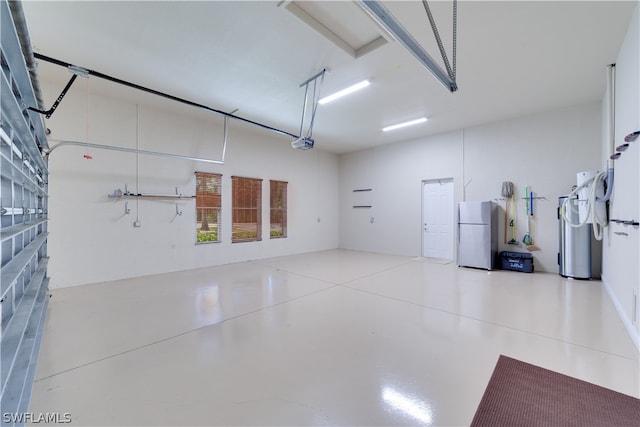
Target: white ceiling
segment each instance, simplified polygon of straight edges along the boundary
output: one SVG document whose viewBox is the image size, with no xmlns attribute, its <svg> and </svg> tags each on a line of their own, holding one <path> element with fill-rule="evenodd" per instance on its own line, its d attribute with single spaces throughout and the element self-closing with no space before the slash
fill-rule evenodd
<svg viewBox="0 0 640 427">
<path fill-rule="evenodd" d="M 292 10 L 302 8 L 339 35 L 355 50 L 383 33 L 354 2 L 341 1 L 309 2 L 245 1 L 93 1 L 27 1 L 23 3 L 34 51 L 224 111 L 238 110 L 237 115 L 297 134 L 300 124 L 304 91 L 299 85 L 324 67 L 328 69 L 321 91 L 325 95 L 367 77 L 373 83 L 364 90 L 318 108 L 313 135 L 317 148 L 341 153 L 601 99 L 604 91 L 606 64 L 614 63 L 636 2 L 594 1 L 459 1 L 458 6 L 457 92 L 451 94 L 395 40 L 357 58 L 300 19 Z M 384 1 L 386 7 L 435 59 L 440 57 L 421 1 Z M 451 56 L 452 20 L 452 1 L 435 1 L 430 3 L 449 56 Z M 69 78 L 68 72 L 42 62 L 39 67 L 41 80 L 62 82 Z M 382 126 L 423 116 L 429 117 L 428 123 L 383 134 Z M 92 89 L 130 98 L 133 91 L 92 82 Z M 54 99 L 46 99 L 49 108 Z"/>
</svg>

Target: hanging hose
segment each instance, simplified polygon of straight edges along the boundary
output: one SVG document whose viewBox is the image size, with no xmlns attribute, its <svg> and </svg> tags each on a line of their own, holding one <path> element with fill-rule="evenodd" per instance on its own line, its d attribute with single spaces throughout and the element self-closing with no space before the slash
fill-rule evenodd
<svg viewBox="0 0 640 427">
<path fill-rule="evenodd" d="M 572 191 L 564 201 L 561 207 L 565 222 L 572 227 L 579 227 L 587 223 L 590 217 L 592 220 L 592 225 L 594 236 L 599 242 L 603 237 L 603 229 L 608 223 L 607 218 L 601 219 L 598 214 L 598 203 L 604 203 L 608 202 L 612 194 L 614 181 L 613 159 L 614 161 L 616 153 L 610 157 L 611 161 L 608 165 L 607 172 L 600 172 L 584 182 Z M 610 152 L 614 150 L 615 130 L 615 101 L 614 97 L 615 91 L 615 64 L 607 66 L 607 85 L 605 97 L 607 101 L 606 105 L 606 119 L 604 123 L 607 136 L 606 139 Z M 587 202 L 585 219 L 577 224 L 572 223 L 568 215 L 567 203 L 569 207 L 575 214 L 574 205 L 568 202 L 575 199 L 579 200 L 578 193 L 583 189 L 591 184 L 591 188 L 586 201 Z M 601 181 L 606 185 L 606 192 L 602 198 L 597 196 L 598 187 Z"/>
<path fill-rule="evenodd" d="M 605 172 L 600 172 L 584 182 L 571 191 L 568 196 L 564 201 L 562 205 L 562 210 L 566 223 L 573 227 L 580 227 L 586 224 L 591 217 L 594 236 L 599 242 L 603 237 L 603 229 L 608 223 L 607 218 L 600 218 L 597 211 L 597 203 L 604 203 L 608 201 L 611 195 L 613 187 L 613 168 L 611 167 Z M 578 198 L 578 192 L 591 185 L 586 202 L 587 204 L 586 208 L 587 214 L 584 219 L 578 223 L 573 223 L 567 214 L 569 209 L 575 212 L 573 207 L 568 201 Z M 606 194 L 601 199 L 597 195 L 599 181 L 603 181 L 607 186 Z"/>
</svg>

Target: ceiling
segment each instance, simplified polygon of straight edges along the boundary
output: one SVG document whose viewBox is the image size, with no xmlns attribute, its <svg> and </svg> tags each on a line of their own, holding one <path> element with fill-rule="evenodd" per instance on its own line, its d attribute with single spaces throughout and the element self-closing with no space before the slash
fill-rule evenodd
<svg viewBox="0 0 640 427">
<path fill-rule="evenodd" d="M 354 94 L 318 107 L 313 133 L 317 149 L 343 153 L 601 99 L 605 89 L 605 66 L 615 61 L 636 1 L 462 1 L 458 2 L 457 63 L 458 92 L 450 93 L 406 50 L 382 30 L 352 1 L 122 1 L 26 1 L 23 5 L 32 43 L 36 52 L 221 110 L 261 123 L 298 134 L 305 90 L 299 85 L 324 68 L 328 69 L 319 92 L 326 95 L 368 77 L 372 85 Z M 421 1 L 384 1 L 384 5 L 431 55 L 443 63 Z M 452 52 L 452 1 L 431 1 L 431 8 L 450 59 Z M 39 66 L 40 79 L 62 85 L 71 76 L 65 69 L 41 62 Z M 90 83 L 93 91 L 134 99 L 139 93 L 103 81 Z M 391 132 L 380 131 L 385 126 L 424 116 L 428 117 L 427 123 Z M 283 144 L 292 141 L 282 135 Z M 48 108 L 55 99 L 46 99 Z"/>
</svg>

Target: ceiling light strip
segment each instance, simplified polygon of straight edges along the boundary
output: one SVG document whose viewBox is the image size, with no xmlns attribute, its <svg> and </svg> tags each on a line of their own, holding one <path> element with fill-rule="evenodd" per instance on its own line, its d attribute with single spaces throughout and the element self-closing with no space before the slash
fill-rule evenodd
<svg viewBox="0 0 640 427">
<path fill-rule="evenodd" d="M 318 102 L 320 104 L 325 104 L 347 95 L 364 88 L 370 85 L 369 80 L 363 80 L 346 88 L 325 97 L 321 98 Z"/>
<path fill-rule="evenodd" d="M 435 61 L 425 50 L 397 20 L 379 1 L 371 0 L 356 0 L 359 5 L 381 26 L 416 57 L 432 74 L 441 83 L 451 92 L 455 92 L 458 88 L 456 83 Z"/>
<path fill-rule="evenodd" d="M 384 132 L 390 131 L 418 124 L 423 123 L 427 121 L 427 117 L 423 117 L 418 119 L 417 119 L 397 124 L 385 127 L 381 130 Z"/>
</svg>

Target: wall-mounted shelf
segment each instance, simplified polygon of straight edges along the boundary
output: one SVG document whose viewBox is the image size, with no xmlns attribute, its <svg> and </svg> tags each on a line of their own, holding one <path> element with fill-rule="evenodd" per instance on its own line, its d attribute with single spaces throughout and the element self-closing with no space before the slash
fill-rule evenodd
<svg viewBox="0 0 640 427">
<path fill-rule="evenodd" d="M 368 209 L 372 208 L 372 188 L 357 188 L 352 190 L 353 196 L 352 205 L 354 209 Z"/>
<path fill-rule="evenodd" d="M 548 200 L 546 197 L 542 196 L 535 196 L 531 199 L 536 200 L 543 200 L 547 201 Z M 511 200 L 511 198 L 499 197 L 501 198 L 495 198 L 492 200 L 496 201 L 500 201 Z M 524 200 L 528 200 L 531 198 L 523 197 L 520 199 Z"/>
<path fill-rule="evenodd" d="M 635 142 L 640 134 L 640 130 L 626 135 L 624 139 L 625 143 L 617 146 L 615 150 L 617 151 L 610 156 L 610 160 L 616 160 L 622 156 L 625 151 L 629 148 L 631 142 Z"/>
<path fill-rule="evenodd" d="M 178 199 L 195 199 L 196 196 L 172 195 L 152 194 L 145 194 L 141 193 L 137 194 L 131 193 L 121 195 L 122 198 L 136 198 L 159 199 L 165 199 L 169 200 Z"/>
<path fill-rule="evenodd" d="M 197 196 L 189 196 L 180 194 L 177 187 L 175 187 L 175 194 L 157 194 L 135 193 L 129 192 L 126 184 L 125 186 L 125 190 L 117 189 L 113 193 L 108 194 L 108 198 L 121 200 L 122 199 L 126 200 L 135 199 L 139 200 L 141 199 L 161 201 L 171 201 L 175 203 L 175 214 L 174 219 L 183 214 L 179 206 L 179 200 L 195 200 Z M 125 201 L 124 214 L 127 215 L 131 213 L 131 209 L 129 208 L 128 201 Z M 142 225 L 138 217 L 134 223 L 134 227 L 139 227 Z"/>
<path fill-rule="evenodd" d="M 636 227 L 640 226 L 640 222 L 633 219 L 628 220 L 620 219 L 611 219 L 610 222 L 625 225 L 629 225 L 635 227 Z"/>
<path fill-rule="evenodd" d="M 628 134 L 628 135 L 624 137 L 625 142 L 632 142 L 636 140 L 640 135 L 640 130 Z"/>
<path fill-rule="evenodd" d="M 128 191 L 127 186 L 125 186 L 125 190 L 117 189 L 111 194 L 108 195 L 109 198 L 115 199 L 130 198 L 153 199 L 163 199 L 167 200 L 184 199 L 195 199 L 197 196 L 191 196 L 179 194 L 176 186 L 176 194 L 156 194 L 134 193 Z"/>
</svg>

